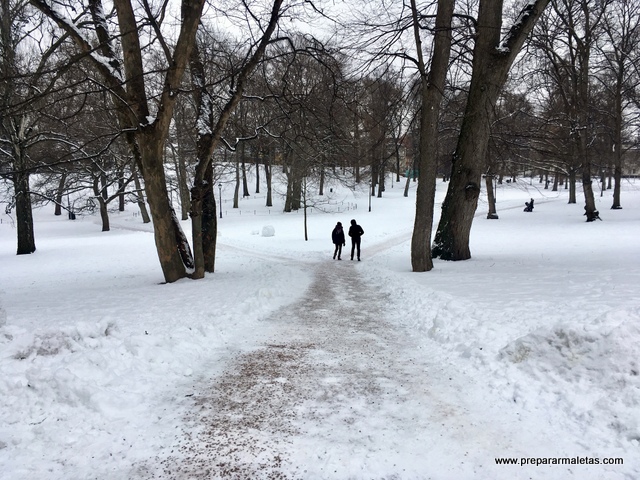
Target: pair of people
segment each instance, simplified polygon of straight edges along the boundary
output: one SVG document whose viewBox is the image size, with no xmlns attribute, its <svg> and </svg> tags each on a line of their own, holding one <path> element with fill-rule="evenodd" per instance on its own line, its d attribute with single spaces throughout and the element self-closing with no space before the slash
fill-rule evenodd
<svg viewBox="0 0 640 480">
<path fill-rule="evenodd" d="M 360 261 L 360 254 L 361 236 L 365 233 L 361 226 L 356 223 L 355 219 L 352 219 L 348 234 L 351 238 L 352 242 L 351 255 L 351 260 L 354 260 L 354 253 L 357 253 L 357 260 Z M 332 233 L 332 240 L 335 245 L 333 259 L 341 260 L 342 247 L 346 245 L 346 240 L 343 228 L 341 222 L 338 222 Z"/>
</svg>

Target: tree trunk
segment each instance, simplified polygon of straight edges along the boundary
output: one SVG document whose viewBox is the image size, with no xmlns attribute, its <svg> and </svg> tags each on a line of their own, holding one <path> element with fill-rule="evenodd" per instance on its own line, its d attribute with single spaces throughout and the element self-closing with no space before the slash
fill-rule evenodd
<svg viewBox="0 0 640 480">
<path fill-rule="evenodd" d="M 54 215 L 59 216 L 62 214 L 62 204 L 66 181 L 67 176 L 64 172 L 60 177 L 58 187 L 56 191 L 55 202 L 55 208 Z"/>
<path fill-rule="evenodd" d="M 418 163 L 421 175 L 416 194 L 416 210 L 411 247 L 411 255 L 412 271 L 417 272 L 430 271 L 433 267 L 431 251 L 431 241 L 435 200 L 437 164 L 436 165 L 437 148 L 438 120 L 449 60 L 452 38 L 451 25 L 454 6 L 454 0 L 439 0 L 436 21 L 436 31 L 434 41 L 434 52 L 429 73 L 423 58 L 416 2 L 412 0 L 413 30 L 419 62 L 421 81 L 421 98 L 420 149 Z M 411 175 L 407 175 L 404 196 L 408 196 Z M 415 171 L 416 161 L 414 156 L 413 170 Z"/>
<path fill-rule="evenodd" d="M 182 151 L 182 148 L 178 148 L 177 155 L 174 156 L 174 163 L 177 175 L 178 189 L 179 197 L 180 199 L 181 215 L 182 220 L 186 220 L 189 218 L 190 204 L 190 194 L 187 179 L 188 176 L 186 167 L 185 156 Z"/>
<path fill-rule="evenodd" d="M 108 200 L 108 194 L 107 177 L 105 172 L 101 172 L 100 176 L 99 174 L 101 188 L 100 189 L 100 194 L 104 200 Z"/>
<path fill-rule="evenodd" d="M 100 183 L 104 185 L 102 181 L 102 175 L 98 175 L 94 177 L 92 185 L 94 196 L 99 205 L 99 210 L 101 218 L 102 224 L 102 231 L 105 232 L 110 230 L 110 225 L 107 207 L 107 203 L 106 199 L 102 195 L 102 191 L 104 191 L 104 187 L 101 188 Z"/>
<path fill-rule="evenodd" d="M 582 176 L 582 182 L 585 201 L 585 214 L 587 218 L 586 222 L 591 222 L 599 218 L 599 213 L 596 208 L 595 199 L 591 175 L 591 166 L 589 161 L 587 165 L 583 165 Z"/>
<path fill-rule="evenodd" d="M 306 179 L 303 180 L 303 185 L 301 189 L 302 203 L 303 208 L 304 226 L 304 235 L 305 241 L 308 241 L 308 229 L 307 218 L 306 185 Z"/>
<path fill-rule="evenodd" d="M 568 204 L 577 204 L 576 189 L 576 174 L 575 169 L 571 168 L 567 179 L 567 183 L 569 187 L 569 197 Z"/>
<path fill-rule="evenodd" d="M 248 197 L 250 197 L 248 186 L 245 157 L 245 147 L 243 142 L 242 151 L 242 160 L 241 164 L 242 178 L 243 198 Z"/>
<path fill-rule="evenodd" d="M 615 120 L 614 135 L 614 172 L 613 204 L 610 209 L 622 209 L 621 202 L 622 161 L 622 105 L 621 94 L 616 95 L 615 103 L 614 122 Z"/>
<path fill-rule="evenodd" d="M 155 242 L 161 266 L 166 282 L 173 282 L 185 277 L 194 266 L 194 262 L 189 245 L 178 221 L 170 201 L 166 185 L 164 166 L 161 160 L 164 142 L 159 143 L 155 135 L 140 136 L 140 147 L 141 157 L 144 169 L 145 190 L 153 221 Z"/>
<path fill-rule="evenodd" d="M 485 183 L 487 194 L 488 206 L 488 210 L 487 219 L 498 219 L 499 217 L 497 213 L 496 206 L 496 199 L 494 189 L 494 176 L 487 174 L 485 177 Z"/>
<path fill-rule="evenodd" d="M 255 193 L 258 194 L 260 193 L 260 177 L 259 173 L 260 169 L 260 160 L 261 154 L 259 153 L 257 158 L 256 159 L 255 164 L 256 186 Z M 259 151 L 262 152 L 262 150 Z"/>
<path fill-rule="evenodd" d="M 354 180 L 356 184 L 360 184 L 360 167 L 359 169 L 360 161 L 360 119 L 358 115 L 357 103 L 354 111 L 353 122 L 355 151 L 354 166 Z"/>
<path fill-rule="evenodd" d="M 29 181 L 30 175 L 23 167 L 23 161 L 21 160 L 14 165 L 18 167 L 13 175 L 15 196 L 17 237 L 17 255 L 30 254 L 36 251 L 32 208 Z"/>
<path fill-rule="evenodd" d="M 240 164 L 239 160 L 236 155 L 235 183 L 233 203 L 233 208 L 235 209 L 239 208 L 239 200 L 240 178 Z"/>
<path fill-rule="evenodd" d="M 126 183 L 124 177 L 124 170 L 120 169 L 118 173 L 118 210 L 123 213 L 125 209 L 125 191 Z"/>
<path fill-rule="evenodd" d="M 137 173 L 134 168 L 132 174 L 136 191 L 136 202 L 139 208 L 144 224 L 150 223 L 151 221 L 148 211 L 146 207 L 145 199 L 143 190 Z"/>
<path fill-rule="evenodd" d="M 294 168 L 295 174 L 293 180 L 291 194 L 292 192 L 291 201 L 291 209 L 296 211 L 300 209 L 302 204 L 302 185 L 303 179 L 301 176 L 298 168 Z"/>
<path fill-rule="evenodd" d="M 266 180 L 267 187 L 266 206 L 271 207 L 273 206 L 272 199 L 272 168 L 269 159 L 265 157 L 265 162 L 264 164 Z"/>
<path fill-rule="evenodd" d="M 204 260 L 204 268 L 206 272 L 211 273 L 215 272 L 215 260 L 217 240 L 217 217 L 215 195 L 214 189 L 213 166 L 212 162 L 209 162 L 205 173 L 205 184 L 207 187 L 204 192 L 202 214 L 202 244 Z"/>
</svg>

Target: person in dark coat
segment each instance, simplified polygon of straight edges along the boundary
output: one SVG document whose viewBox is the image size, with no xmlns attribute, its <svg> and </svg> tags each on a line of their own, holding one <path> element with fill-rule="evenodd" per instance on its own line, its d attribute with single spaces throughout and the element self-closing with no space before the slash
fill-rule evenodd
<svg viewBox="0 0 640 480">
<path fill-rule="evenodd" d="M 361 236 L 365 233 L 361 226 L 356 223 L 355 219 L 351 219 L 351 225 L 349 229 L 348 234 L 351 238 L 352 242 L 351 256 L 351 260 L 355 259 L 354 258 L 354 252 L 357 248 L 357 260 L 360 261 L 360 256 Z"/>
<path fill-rule="evenodd" d="M 338 260 L 341 260 L 341 256 L 342 246 L 346 245 L 346 241 L 344 231 L 341 222 L 337 222 L 336 226 L 332 232 L 332 240 L 335 245 L 335 251 L 334 249 L 333 259 L 336 259 L 336 254 Z"/>
</svg>

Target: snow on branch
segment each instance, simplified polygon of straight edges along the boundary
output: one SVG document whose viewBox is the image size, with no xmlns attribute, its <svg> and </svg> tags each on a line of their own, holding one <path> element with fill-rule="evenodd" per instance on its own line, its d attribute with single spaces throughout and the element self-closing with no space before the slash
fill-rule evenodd
<svg viewBox="0 0 640 480">
<path fill-rule="evenodd" d="M 526 37 L 532 29 L 538 18 L 549 2 L 549 0 L 530 0 L 521 10 L 517 18 L 499 45 L 496 49 L 500 54 L 507 55 L 514 51 L 518 52 Z"/>
<path fill-rule="evenodd" d="M 64 31 L 72 37 L 82 52 L 88 55 L 98 67 L 104 75 L 111 77 L 116 82 L 121 83 L 125 82 L 118 68 L 119 62 L 114 58 L 107 57 L 98 53 L 89 40 L 73 21 L 67 18 L 63 12 L 59 11 L 53 3 L 46 0 L 32 0 L 31 3 L 53 21 Z"/>
</svg>

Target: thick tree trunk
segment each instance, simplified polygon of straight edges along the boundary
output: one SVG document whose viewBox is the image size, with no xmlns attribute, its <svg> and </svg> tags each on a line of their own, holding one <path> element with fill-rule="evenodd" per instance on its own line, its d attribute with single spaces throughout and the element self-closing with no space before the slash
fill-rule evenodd
<svg viewBox="0 0 640 480">
<path fill-rule="evenodd" d="M 191 278 L 196 279 L 204 278 L 205 272 L 213 273 L 215 269 L 215 259 L 217 235 L 217 216 L 213 177 L 213 164 L 209 162 L 202 178 L 198 175 L 195 176 L 190 201 L 191 209 L 192 238 L 194 254 L 194 268 Z"/>
<path fill-rule="evenodd" d="M 145 190 L 153 222 L 155 242 L 157 251 L 164 277 L 167 282 L 173 282 L 187 276 L 190 270 L 194 268 L 194 262 L 190 248 L 171 204 L 166 186 L 166 181 L 163 163 L 161 162 L 164 142 L 159 144 L 155 135 L 141 136 L 140 151 L 144 170 Z"/>
<path fill-rule="evenodd" d="M 592 181 L 590 163 L 583 166 L 582 177 L 582 182 L 585 201 L 585 216 L 587 217 L 586 221 L 591 222 L 599 218 L 599 213 L 596 207 Z"/>
<path fill-rule="evenodd" d="M 571 169 L 568 177 L 567 182 L 569 186 L 569 197 L 568 204 L 577 204 L 576 187 L 576 174 L 575 170 Z"/>
<path fill-rule="evenodd" d="M 202 244 L 204 260 L 204 268 L 206 272 L 211 273 L 215 272 L 215 262 L 217 239 L 217 217 L 215 195 L 214 189 L 213 166 L 212 162 L 209 162 L 205 173 L 205 184 L 207 187 L 204 192 L 202 211 Z"/>
<path fill-rule="evenodd" d="M 17 255 L 30 254 L 36 251 L 32 208 L 29 181 L 30 174 L 20 167 L 17 172 L 13 175 L 14 181 L 16 218 L 17 238 Z"/>
<path fill-rule="evenodd" d="M 302 205 L 302 186 L 303 178 L 298 168 L 294 168 L 295 173 L 292 180 L 291 201 L 291 209 L 296 211 L 300 209 Z"/>
<path fill-rule="evenodd" d="M 442 100 L 452 41 L 451 25 L 454 6 L 454 0 L 440 0 L 438 6 L 434 44 L 434 53 L 431 63 L 431 68 L 428 74 L 422 55 L 422 43 L 420 37 L 416 1 L 412 0 L 413 28 L 420 66 L 421 88 L 420 156 L 417 161 L 420 174 L 416 195 L 416 210 L 411 247 L 411 255 L 412 271 L 417 272 L 430 271 L 433 267 L 431 251 L 431 241 L 436 190 L 438 117 Z M 403 196 L 408 196 L 410 177 L 408 174 Z M 413 171 L 417 167 L 415 157 Z"/>
</svg>

